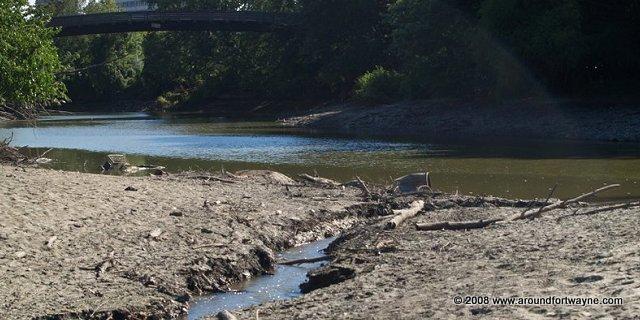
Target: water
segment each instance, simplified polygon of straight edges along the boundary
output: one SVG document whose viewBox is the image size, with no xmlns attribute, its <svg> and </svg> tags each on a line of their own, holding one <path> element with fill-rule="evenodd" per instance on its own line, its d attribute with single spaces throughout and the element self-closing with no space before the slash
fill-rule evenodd
<svg viewBox="0 0 640 320">
<path fill-rule="evenodd" d="M 271 301 L 292 299 L 301 295 L 299 285 L 307 280 L 307 272 L 321 266 L 325 262 L 319 262 L 291 266 L 277 265 L 275 274 L 258 277 L 246 283 L 241 291 L 216 294 L 197 298 L 192 301 L 189 309 L 188 320 L 195 320 L 207 316 L 215 315 L 222 310 L 235 310 Z M 289 260 L 306 259 L 324 256 L 323 250 L 336 238 L 330 238 L 296 247 L 279 254 L 278 259 L 283 260 Z"/>
<path fill-rule="evenodd" d="M 186 116 L 154 117 L 144 113 L 81 115 L 44 117 L 34 125 L 15 123 L 0 124 L 0 138 L 13 136 L 13 145 L 32 147 L 27 151 L 36 154 L 50 148 L 56 148 L 46 155 L 56 161 L 49 166 L 56 169 L 98 173 L 107 153 L 125 153 L 133 164 L 161 165 L 171 172 L 186 170 L 214 170 L 271 169 L 291 175 L 317 172 L 320 176 L 346 181 L 357 175 L 366 180 L 378 183 L 390 183 L 393 178 L 412 172 L 430 171 L 435 188 L 449 192 L 495 195 L 513 198 L 545 197 L 552 186 L 558 184 L 555 196 L 565 198 L 609 183 L 621 183 L 624 187 L 605 193 L 605 199 L 640 199 L 640 145 L 616 143 L 580 143 L 565 141 L 499 141 L 492 139 L 474 141 L 373 139 L 368 137 L 329 135 L 311 131 L 283 128 L 270 121 L 232 121 L 222 118 L 202 116 Z"/>
</svg>

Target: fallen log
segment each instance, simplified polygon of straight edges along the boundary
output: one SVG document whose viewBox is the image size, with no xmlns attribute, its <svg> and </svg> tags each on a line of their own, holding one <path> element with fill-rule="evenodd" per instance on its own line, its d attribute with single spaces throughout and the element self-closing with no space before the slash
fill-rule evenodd
<svg viewBox="0 0 640 320">
<path fill-rule="evenodd" d="M 631 203 L 626 203 L 596 208 L 592 210 L 585 212 L 581 213 L 577 212 L 570 214 L 561 216 L 556 219 L 556 222 L 566 218 L 577 216 L 586 216 L 595 214 L 603 212 L 615 210 L 620 209 L 627 209 L 636 207 L 640 207 L 640 202 L 629 202 Z"/>
<path fill-rule="evenodd" d="M 477 229 L 482 228 L 500 221 L 502 221 L 505 219 L 498 218 L 494 219 L 484 220 L 470 221 L 452 222 L 444 221 L 446 222 L 426 223 L 416 223 L 415 225 L 417 230 L 423 231 L 444 230 L 460 230 Z"/>
<path fill-rule="evenodd" d="M 591 192 L 587 193 L 571 199 L 566 200 L 553 204 L 543 207 L 537 211 L 530 212 L 517 214 L 511 217 L 509 220 L 514 221 L 514 220 L 533 219 L 540 217 L 542 213 L 561 208 L 563 208 L 570 204 L 575 203 L 586 198 L 593 196 L 603 191 L 608 190 L 614 188 L 620 187 L 620 184 L 613 184 L 595 190 Z"/>
<path fill-rule="evenodd" d="M 321 257 L 312 258 L 304 259 L 299 259 L 280 262 L 279 263 L 279 264 L 284 265 L 294 265 L 308 263 L 313 263 L 323 261 L 327 261 L 331 259 L 331 257 L 327 256 L 323 256 Z"/>
<path fill-rule="evenodd" d="M 339 187 L 340 185 L 341 184 L 333 180 L 319 177 L 315 177 L 307 174 L 299 174 L 298 176 L 303 179 L 310 182 L 321 185 L 333 188 Z"/>
<path fill-rule="evenodd" d="M 401 223 L 410 218 L 416 216 L 418 212 L 422 210 L 424 206 L 424 201 L 420 200 L 411 203 L 410 207 L 406 209 L 398 210 L 393 210 L 394 214 L 396 214 L 385 226 L 385 230 L 393 229 L 397 228 Z"/>
</svg>

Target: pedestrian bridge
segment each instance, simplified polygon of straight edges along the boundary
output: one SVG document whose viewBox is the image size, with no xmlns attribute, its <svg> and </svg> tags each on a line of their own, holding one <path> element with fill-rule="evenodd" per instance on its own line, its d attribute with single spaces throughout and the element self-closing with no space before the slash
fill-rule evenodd
<svg viewBox="0 0 640 320">
<path fill-rule="evenodd" d="M 57 36 L 70 36 L 96 34 L 133 32 L 144 31 L 224 31 L 239 32 L 243 31 L 264 32 L 270 32 L 287 30 L 296 27 L 299 23 L 298 15 L 291 13 L 275 13 L 248 11 L 215 11 L 181 12 L 143 11 L 136 12 L 122 12 L 61 16 L 53 17 L 48 26 L 62 28 Z"/>
</svg>

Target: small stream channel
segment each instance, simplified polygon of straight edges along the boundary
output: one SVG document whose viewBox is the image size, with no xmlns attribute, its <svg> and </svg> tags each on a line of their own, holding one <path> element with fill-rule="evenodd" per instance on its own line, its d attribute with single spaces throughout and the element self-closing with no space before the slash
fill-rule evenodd
<svg viewBox="0 0 640 320">
<path fill-rule="evenodd" d="M 196 320 L 208 316 L 214 316 L 221 311 L 226 310 L 231 311 L 248 307 L 271 301 L 292 299 L 302 295 L 299 285 L 306 281 L 308 272 L 322 266 L 325 262 L 317 262 L 291 266 L 277 265 L 274 275 L 266 275 L 257 277 L 245 283 L 242 289 L 238 291 L 222 293 L 199 297 L 192 300 L 189 310 L 188 320 Z M 324 251 L 335 238 L 329 238 L 292 248 L 277 255 L 278 261 L 284 261 L 302 259 L 307 259 L 325 256 Z"/>
</svg>

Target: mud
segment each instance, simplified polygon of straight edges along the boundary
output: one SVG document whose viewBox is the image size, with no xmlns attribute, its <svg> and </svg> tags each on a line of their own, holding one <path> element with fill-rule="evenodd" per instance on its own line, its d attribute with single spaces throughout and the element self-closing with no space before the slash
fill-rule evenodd
<svg viewBox="0 0 640 320">
<path fill-rule="evenodd" d="M 3 319 L 110 319 L 162 319 L 179 317 L 185 314 L 191 297 L 199 294 L 229 290 L 238 283 L 252 277 L 272 271 L 275 262 L 273 253 L 291 246 L 334 235 L 356 223 L 361 218 L 345 209 L 360 202 L 360 190 L 349 188 L 326 189 L 299 184 L 283 185 L 272 179 L 257 176 L 218 179 L 201 175 L 177 175 L 154 177 L 126 177 L 87 174 L 0 165 L 0 289 L 0 313 Z"/>
</svg>

